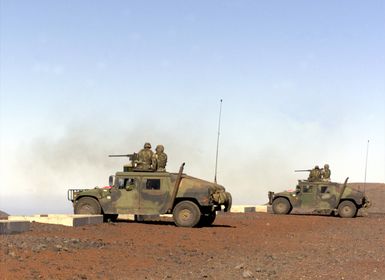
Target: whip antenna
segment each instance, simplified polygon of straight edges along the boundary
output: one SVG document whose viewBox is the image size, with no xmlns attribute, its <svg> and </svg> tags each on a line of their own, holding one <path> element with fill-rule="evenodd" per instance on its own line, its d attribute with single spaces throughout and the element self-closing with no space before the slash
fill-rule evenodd
<svg viewBox="0 0 385 280">
<path fill-rule="evenodd" d="M 369 142 L 371 141 L 367 140 L 366 158 L 365 163 L 365 167 L 364 182 L 364 195 L 365 193 L 366 188 L 367 172 L 368 158 L 369 146 Z"/>
<path fill-rule="evenodd" d="M 217 175 L 218 157 L 219 147 L 220 131 L 221 121 L 222 103 L 223 99 L 220 99 L 220 107 L 219 114 L 218 127 L 217 140 L 216 153 L 215 170 L 214 182 L 217 183 Z"/>
</svg>

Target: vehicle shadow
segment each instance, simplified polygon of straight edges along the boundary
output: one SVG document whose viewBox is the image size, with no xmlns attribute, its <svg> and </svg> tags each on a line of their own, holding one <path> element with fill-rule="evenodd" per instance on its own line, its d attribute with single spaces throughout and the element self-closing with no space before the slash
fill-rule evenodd
<svg viewBox="0 0 385 280">
<path fill-rule="evenodd" d="M 162 226 L 174 226 L 176 227 L 175 223 L 171 220 L 167 220 L 151 221 L 138 221 L 122 219 L 119 219 L 113 223 L 123 223 L 121 224 L 127 223 L 144 224 Z M 234 226 L 230 225 L 212 224 L 213 225 L 205 226 L 201 226 L 199 225 L 195 228 L 237 228 Z"/>
</svg>

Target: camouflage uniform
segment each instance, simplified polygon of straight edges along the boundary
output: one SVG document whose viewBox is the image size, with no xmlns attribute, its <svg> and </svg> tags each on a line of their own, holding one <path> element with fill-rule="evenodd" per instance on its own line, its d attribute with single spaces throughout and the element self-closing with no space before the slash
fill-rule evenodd
<svg viewBox="0 0 385 280">
<path fill-rule="evenodd" d="M 329 168 L 329 165 L 327 164 L 325 164 L 324 167 L 321 172 L 322 180 L 325 181 L 330 181 L 331 171 Z"/>
<path fill-rule="evenodd" d="M 139 151 L 138 155 L 138 159 L 136 163 L 136 169 L 145 170 L 151 170 L 152 160 L 153 154 L 154 154 L 152 150 L 151 149 L 151 144 L 149 143 L 145 143 L 144 146 L 144 148 Z"/>
<path fill-rule="evenodd" d="M 321 179 L 321 171 L 318 165 L 316 165 L 314 169 L 311 170 L 309 176 L 308 180 L 311 181 L 320 181 Z"/>
<path fill-rule="evenodd" d="M 166 171 L 165 166 L 166 168 L 167 160 L 167 154 L 164 153 L 164 146 L 162 145 L 157 145 L 156 149 L 155 150 L 156 152 L 153 156 L 152 161 L 152 165 L 153 169 L 157 171 L 162 172 Z"/>
</svg>

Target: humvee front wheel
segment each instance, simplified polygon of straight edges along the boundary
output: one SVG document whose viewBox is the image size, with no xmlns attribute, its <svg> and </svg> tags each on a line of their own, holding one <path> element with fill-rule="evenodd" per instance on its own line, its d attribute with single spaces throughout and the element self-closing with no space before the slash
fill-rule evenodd
<svg viewBox="0 0 385 280">
<path fill-rule="evenodd" d="M 201 213 L 199 208 L 194 202 L 188 201 L 180 201 L 175 207 L 173 211 L 173 218 L 176 225 L 182 227 L 193 227 L 197 225 L 200 219 L 201 215 Z"/>
<path fill-rule="evenodd" d="M 275 214 L 287 214 L 290 212 L 291 208 L 290 202 L 287 199 L 280 197 L 276 199 L 275 199 L 272 204 L 272 209 Z"/>
<path fill-rule="evenodd" d="M 93 198 L 89 197 L 82 197 L 84 198 L 80 198 L 76 203 L 74 209 L 74 213 L 77 214 L 101 214 L 101 207 L 98 201 Z"/>
<path fill-rule="evenodd" d="M 355 216 L 357 212 L 357 208 L 355 204 L 353 202 L 349 201 L 344 201 L 340 203 L 338 207 L 338 213 L 340 217 L 345 218 L 350 218 L 355 217 Z"/>
</svg>

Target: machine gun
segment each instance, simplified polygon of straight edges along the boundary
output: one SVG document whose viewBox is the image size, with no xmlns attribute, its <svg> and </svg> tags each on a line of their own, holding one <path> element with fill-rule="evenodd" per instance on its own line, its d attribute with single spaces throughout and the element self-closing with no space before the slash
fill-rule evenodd
<svg viewBox="0 0 385 280">
<path fill-rule="evenodd" d="M 113 155 L 109 155 L 109 157 L 128 157 L 129 159 L 129 160 L 133 161 L 138 159 L 138 154 L 136 153 L 132 153 L 134 154 L 127 154 Z"/>
<path fill-rule="evenodd" d="M 126 172 L 133 171 L 136 166 L 137 163 L 139 158 L 137 153 L 132 153 L 134 154 L 125 154 L 113 155 L 109 155 L 109 157 L 128 157 L 131 163 L 123 166 L 123 171 Z"/>
</svg>

